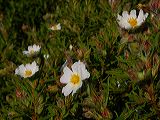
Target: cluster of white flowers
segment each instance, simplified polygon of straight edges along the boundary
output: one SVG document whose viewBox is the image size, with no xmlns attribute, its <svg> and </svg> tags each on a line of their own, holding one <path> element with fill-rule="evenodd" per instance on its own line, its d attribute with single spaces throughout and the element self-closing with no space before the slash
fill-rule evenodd
<svg viewBox="0 0 160 120">
<path fill-rule="evenodd" d="M 84 63 L 79 60 L 79 61 L 74 63 L 71 67 L 71 70 L 69 67 L 65 66 L 63 69 L 63 74 L 60 79 L 60 82 L 64 84 L 68 84 L 64 87 L 63 86 L 62 93 L 65 95 L 63 96 L 68 96 L 71 92 L 73 96 L 73 94 L 82 86 L 82 81 L 90 77 L 90 73 L 88 72 Z M 136 10 L 132 10 L 129 15 L 127 11 L 123 11 L 122 16 L 118 14 L 117 21 L 121 28 L 128 29 L 132 29 L 137 27 L 141 25 L 146 19 L 148 15 L 148 13 L 146 13 L 144 14 L 143 10 L 140 10 L 138 17 L 136 14 Z M 31 63 L 33 64 L 20 65 L 15 71 L 15 74 L 19 75 L 22 77 L 26 78 L 30 77 L 36 73 L 39 69 L 35 61 Z M 23 51 L 23 54 L 30 56 L 34 55 L 40 51 L 41 47 L 38 45 L 33 44 L 35 45 L 31 46 L 28 46 L 28 51 Z M 60 22 L 59 24 L 52 26 L 48 29 L 55 30 L 61 30 L 61 27 Z M 44 58 L 48 59 L 49 55 L 44 55 Z M 72 45 L 69 46 L 70 50 L 72 50 Z"/>
<path fill-rule="evenodd" d="M 39 67 L 35 61 L 33 62 L 32 63 L 32 64 L 29 63 L 25 65 L 23 64 L 21 64 L 17 69 L 16 67 L 15 74 L 19 75 L 24 78 L 28 78 L 32 76 L 38 71 L 39 71 Z M 41 47 L 38 45 L 33 44 L 35 45 L 31 46 L 28 46 L 28 51 L 23 51 L 23 55 L 24 54 L 28 56 L 31 56 L 36 54 L 40 51 Z"/>
<path fill-rule="evenodd" d="M 24 78 L 28 78 L 32 76 L 38 71 L 39 71 L 39 67 L 35 61 L 34 62 L 26 64 L 27 65 L 21 64 L 17 69 L 16 67 L 15 74 L 18 75 L 19 75 Z M 28 57 L 36 55 L 40 50 L 41 48 L 41 46 L 35 44 L 32 46 L 33 45 L 29 46 L 28 45 L 28 50 L 23 51 L 23 54 L 27 55 Z M 61 30 L 61 27 L 60 22 L 59 24 L 52 26 L 48 29 L 55 30 Z M 50 58 L 49 57 L 49 56 L 48 54 L 44 54 L 43 58 L 44 57 L 46 59 Z"/>
<path fill-rule="evenodd" d="M 25 65 L 25 67 L 23 64 L 18 67 L 15 71 L 15 74 L 20 75 L 20 76 L 25 78 L 30 77 L 34 74 L 39 70 L 38 65 L 37 67 L 35 60 L 31 65 L 30 63 Z M 28 50 L 23 51 L 23 54 L 27 55 L 28 57 L 36 55 L 40 50 L 41 48 L 41 46 L 35 44 L 32 46 L 33 45 L 29 46 L 28 45 Z M 61 24 L 59 23 L 56 25 L 54 25 L 49 28 L 51 30 L 61 30 Z M 46 60 L 47 58 L 48 60 L 49 56 L 48 54 L 44 54 L 43 56 Z"/>
<path fill-rule="evenodd" d="M 64 88 L 63 86 L 62 93 L 65 95 L 63 96 L 68 96 L 71 92 L 73 96 L 73 94 L 82 86 L 82 81 L 90 77 L 90 73 L 87 70 L 84 63 L 79 61 L 77 62 L 75 62 L 71 67 L 71 69 L 70 69 L 66 66 L 64 67 L 63 72 L 64 74 L 61 76 L 60 81 L 62 83 L 67 84 Z M 121 27 L 126 29 L 130 29 L 135 28 L 139 26 L 144 22 L 148 15 L 148 13 L 144 14 L 143 10 L 140 10 L 138 17 L 137 18 L 136 11 L 137 10 L 132 10 L 129 15 L 127 11 L 125 11 L 123 12 L 121 17 L 119 14 L 117 19 L 120 26 Z M 70 46 L 70 49 L 72 49 L 72 46 Z"/>
</svg>

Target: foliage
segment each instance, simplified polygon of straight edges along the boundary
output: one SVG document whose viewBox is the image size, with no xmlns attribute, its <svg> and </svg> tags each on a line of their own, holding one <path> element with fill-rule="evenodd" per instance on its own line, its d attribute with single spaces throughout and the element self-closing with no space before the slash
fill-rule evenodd
<svg viewBox="0 0 160 120">
<path fill-rule="evenodd" d="M 160 50 L 159 46 L 160 34 L 160 2 L 157 0 L 136 0 L 132 1 L 128 0 L 44 0 L 0 0 L 0 52 L 0 88 L 0 120 L 10 119 L 19 120 L 60 120 L 62 119 L 67 120 L 71 119 L 75 120 L 90 119 L 94 119 L 101 120 L 106 119 L 125 120 L 132 119 L 130 120 L 152 119 L 156 120 L 160 119 L 160 77 L 159 73 L 160 59 Z M 60 83 L 60 78 L 62 74 L 63 65 L 66 60 L 68 66 L 79 60 L 83 61 L 91 75 L 89 79 L 85 80 L 82 87 L 78 90 L 76 94 L 64 97 L 62 93 L 62 88 L 64 85 Z M 146 22 L 139 28 L 132 30 L 122 30 L 117 23 L 117 15 L 125 10 L 129 11 L 133 9 L 142 9 L 149 14 Z M 15 69 L 20 65 L 30 63 L 35 60 L 41 68 L 33 77 L 23 79 L 15 74 Z M 41 46 L 41 52 L 36 56 L 28 57 L 23 55 L 22 51 L 26 50 L 28 46 L 33 44 L 37 44 Z M 57 23 L 61 23 L 62 29 L 59 31 L 52 31 L 48 28 Z M 45 58 L 44 55 L 49 55 L 49 58 Z M 70 44 L 73 48 L 69 49 Z"/>
</svg>

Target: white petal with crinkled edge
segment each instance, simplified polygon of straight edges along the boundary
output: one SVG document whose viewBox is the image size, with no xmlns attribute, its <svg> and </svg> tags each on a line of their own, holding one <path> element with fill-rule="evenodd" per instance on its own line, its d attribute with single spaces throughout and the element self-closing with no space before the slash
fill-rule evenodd
<svg viewBox="0 0 160 120">
<path fill-rule="evenodd" d="M 123 11 L 122 16 L 124 18 L 128 19 L 129 16 L 127 11 Z"/>
<path fill-rule="evenodd" d="M 73 90 L 73 85 L 69 83 L 64 87 L 63 86 L 62 93 L 65 95 L 63 96 L 68 96 Z"/>
<path fill-rule="evenodd" d="M 82 62 L 80 62 L 80 59 L 79 61 L 74 63 L 71 67 L 73 72 L 76 73 L 78 73 L 80 76 L 81 80 L 83 80 L 90 77 L 90 74 L 87 70 L 84 63 Z"/>
<path fill-rule="evenodd" d="M 131 10 L 130 15 L 130 17 L 137 18 L 136 14 L 136 10 Z"/>
<path fill-rule="evenodd" d="M 80 81 L 79 85 L 73 88 L 72 97 L 73 95 L 74 94 L 75 94 L 77 90 L 81 87 L 82 87 L 82 81 Z"/>
<path fill-rule="evenodd" d="M 71 66 L 73 72 L 76 73 L 80 73 L 79 64 L 79 62 L 80 61 L 76 62 Z"/>
<path fill-rule="evenodd" d="M 138 23 L 138 26 L 140 26 L 145 20 L 148 16 L 148 13 L 144 14 L 143 10 L 140 10 L 139 15 L 137 19 Z"/>
<path fill-rule="evenodd" d="M 131 27 L 127 20 L 129 16 L 128 14 L 127 16 L 128 12 L 126 11 L 124 11 L 122 16 L 120 16 L 118 13 L 118 20 L 117 18 L 118 23 L 122 29 L 123 28 L 127 29 L 131 28 Z M 126 17 L 121 17 L 123 16 L 124 16 Z"/>
<path fill-rule="evenodd" d="M 122 18 L 121 25 L 122 28 L 129 29 L 131 28 L 131 26 L 125 18 Z"/>
<path fill-rule="evenodd" d="M 38 70 L 39 72 L 39 66 L 36 65 L 38 64 L 34 61 L 33 63 L 32 61 L 31 68 L 31 69 L 34 75 Z"/>
<path fill-rule="evenodd" d="M 26 64 L 25 67 L 27 70 L 33 70 L 34 68 L 33 69 L 32 64 Z"/>
<path fill-rule="evenodd" d="M 15 73 L 16 74 L 18 75 L 19 73 L 19 68 L 20 67 L 16 68 Z"/>
<path fill-rule="evenodd" d="M 143 10 L 140 10 L 137 20 L 138 24 L 139 27 L 145 19 L 144 18 Z"/>
<path fill-rule="evenodd" d="M 35 51 L 39 51 L 40 50 L 40 46 L 35 44 L 33 46 L 33 50 Z"/>
<path fill-rule="evenodd" d="M 23 64 L 21 65 L 16 69 L 16 73 L 14 73 L 23 77 L 24 73 L 24 72 L 26 69 L 24 65 Z"/>
<path fill-rule="evenodd" d="M 67 66 L 63 69 L 63 73 L 65 73 L 61 76 L 60 81 L 62 83 L 69 83 L 71 78 L 71 76 L 73 73 Z"/>
<path fill-rule="evenodd" d="M 83 63 L 79 61 L 80 72 L 82 73 L 79 73 L 81 77 L 81 80 L 83 80 L 90 77 L 90 74 L 87 70 L 84 63 Z"/>
</svg>

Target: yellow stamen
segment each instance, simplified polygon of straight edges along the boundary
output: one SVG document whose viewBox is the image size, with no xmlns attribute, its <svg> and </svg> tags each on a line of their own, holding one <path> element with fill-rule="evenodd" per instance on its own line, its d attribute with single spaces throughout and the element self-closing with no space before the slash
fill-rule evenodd
<svg viewBox="0 0 160 120">
<path fill-rule="evenodd" d="M 76 84 L 80 82 L 80 78 L 79 75 L 75 74 L 73 74 L 71 78 L 71 83 Z"/>
<path fill-rule="evenodd" d="M 30 77 L 32 75 L 32 71 L 30 70 L 26 70 L 25 72 L 25 76 L 28 77 Z"/>
<path fill-rule="evenodd" d="M 137 22 L 136 18 L 130 18 L 129 17 L 128 22 L 133 28 L 137 26 Z"/>
</svg>

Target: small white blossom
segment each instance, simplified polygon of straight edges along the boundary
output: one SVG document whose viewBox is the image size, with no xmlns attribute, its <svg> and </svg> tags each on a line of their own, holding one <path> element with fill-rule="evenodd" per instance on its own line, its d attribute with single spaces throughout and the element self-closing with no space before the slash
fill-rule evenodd
<svg viewBox="0 0 160 120">
<path fill-rule="evenodd" d="M 49 58 L 49 54 L 45 54 L 42 56 L 46 59 L 48 59 Z"/>
<path fill-rule="evenodd" d="M 31 63 L 33 64 L 29 64 L 23 65 L 23 64 L 18 67 L 15 71 L 15 74 L 20 75 L 20 76 L 25 78 L 33 76 L 39 69 L 39 65 L 38 67 L 35 61 L 33 62 Z"/>
<path fill-rule="evenodd" d="M 34 55 L 40 51 L 41 47 L 38 45 L 33 44 L 35 45 L 31 46 L 28 46 L 28 51 L 23 51 L 23 55 L 24 54 L 28 56 Z"/>
<path fill-rule="evenodd" d="M 67 66 L 63 69 L 63 73 L 65 73 L 61 76 L 60 81 L 62 83 L 67 84 L 64 88 L 63 86 L 62 93 L 65 95 L 63 96 L 68 96 L 72 91 L 72 96 L 82 85 L 82 81 L 90 77 L 90 73 L 87 70 L 84 63 L 79 60 L 80 61 L 76 62 L 71 66 L 72 70 L 70 70 Z"/>
<path fill-rule="evenodd" d="M 142 9 L 141 9 L 137 18 L 136 11 L 137 10 L 131 10 L 130 14 L 129 15 L 127 11 L 123 11 L 122 16 L 118 15 L 117 21 L 118 19 L 118 25 L 119 23 L 120 27 L 127 29 L 129 29 L 137 27 L 141 25 L 145 20 L 148 16 L 148 13 L 145 13 L 145 15 Z"/>
<path fill-rule="evenodd" d="M 54 25 L 49 28 L 52 30 L 61 30 L 61 24 L 59 23 L 56 25 Z"/>
</svg>

